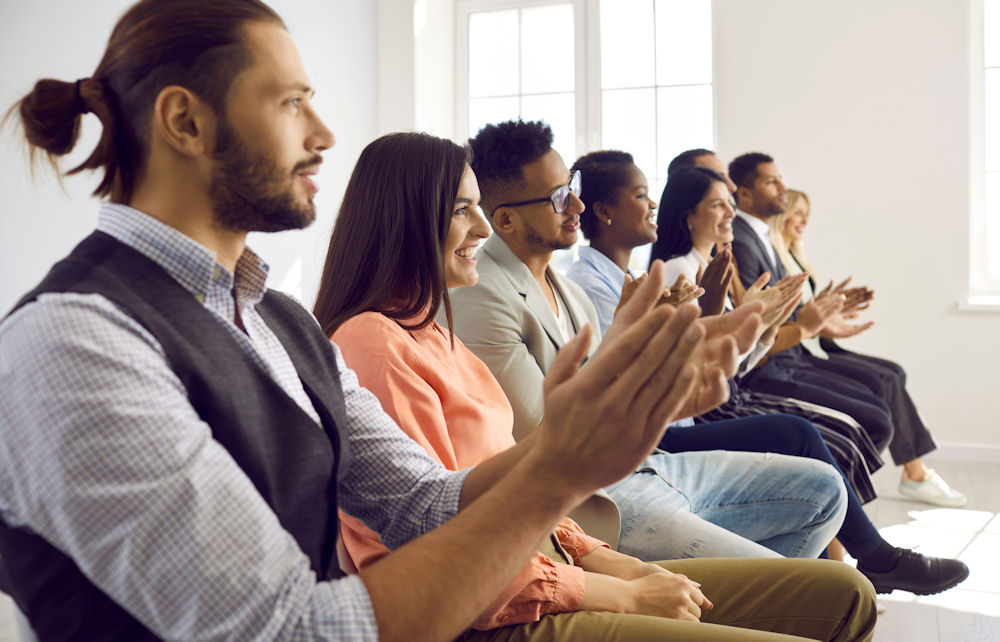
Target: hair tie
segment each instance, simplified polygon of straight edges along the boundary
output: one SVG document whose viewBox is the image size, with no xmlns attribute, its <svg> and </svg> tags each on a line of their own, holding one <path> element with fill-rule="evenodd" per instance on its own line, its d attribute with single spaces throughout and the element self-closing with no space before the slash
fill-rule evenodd
<svg viewBox="0 0 1000 642">
<path fill-rule="evenodd" d="M 81 78 L 76 81 L 74 85 L 74 100 L 77 111 L 82 114 L 90 113 L 92 111 L 86 104 L 81 95 L 80 91 L 81 83 L 89 79 L 86 78 Z"/>
</svg>

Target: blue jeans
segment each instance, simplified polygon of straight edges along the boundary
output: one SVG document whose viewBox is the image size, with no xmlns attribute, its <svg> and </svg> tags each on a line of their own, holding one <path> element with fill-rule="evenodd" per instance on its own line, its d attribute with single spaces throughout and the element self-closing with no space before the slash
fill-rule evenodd
<svg viewBox="0 0 1000 642">
<path fill-rule="evenodd" d="M 648 457 L 636 472 L 606 489 L 618 506 L 623 519 L 619 551 L 647 561 L 694 557 L 816 557 L 835 536 L 843 521 L 846 508 L 846 491 L 838 472 L 828 464 L 814 460 L 777 454 L 724 451 L 669 453 L 658 450 Z"/>
<path fill-rule="evenodd" d="M 673 427 L 667 430 L 660 447 L 670 452 L 686 452 L 728 448 L 741 451 L 781 453 L 820 460 L 833 466 L 844 476 L 815 426 L 807 420 L 797 416 L 784 414 L 772 414 L 703 423 L 692 427 Z M 860 560 L 885 542 L 869 519 L 852 487 L 848 483 L 846 510 L 843 524 L 837 536 L 851 555 Z"/>
</svg>

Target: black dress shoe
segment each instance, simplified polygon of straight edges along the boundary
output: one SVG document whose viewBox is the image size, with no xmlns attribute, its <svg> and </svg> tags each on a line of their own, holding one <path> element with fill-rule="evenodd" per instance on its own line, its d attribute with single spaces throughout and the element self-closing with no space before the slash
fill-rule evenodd
<svg viewBox="0 0 1000 642">
<path fill-rule="evenodd" d="M 966 579 L 969 574 L 969 568 L 962 562 L 955 559 L 929 557 L 907 549 L 899 549 L 900 556 L 894 568 L 884 572 L 869 571 L 859 565 L 858 569 L 871 581 L 878 593 L 888 593 L 896 589 L 907 591 L 919 595 L 928 595 L 938 593 L 954 586 Z"/>
</svg>

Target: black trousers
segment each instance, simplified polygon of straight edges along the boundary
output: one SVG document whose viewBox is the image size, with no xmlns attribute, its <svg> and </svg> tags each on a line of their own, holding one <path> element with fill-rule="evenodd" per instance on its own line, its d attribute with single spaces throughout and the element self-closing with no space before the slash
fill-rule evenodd
<svg viewBox="0 0 1000 642">
<path fill-rule="evenodd" d="M 866 369 L 858 366 L 852 367 L 843 362 L 834 367 L 824 360 L 814 358 L 798 345 L 772 357 L 769 361 L 750 372 L 741 381 L 741 386 L 751 390 L 784 397 L 803 400 L 840 411 L 853 417 L 864 429 L 879 452 L 892 442 L 894 429 L 892 415 L 886 402 L 857 377 L 871 375 Z"/>
<path fill-rule="evenodd" d="M 892 361 L 845 350 L 832 341 L 825 340 L 821 343 L 830 357 L 827 363 L 829 368 L 839 368 L 841 372 L 863 372 L 867 375 L 856 379 L 877 394 L 884 400 L 890 411 L 893 424 L 893 435 L 888 446 L 894 462 L 899 465 L 923 456 L 937 448 L 930 432 L 921 418 L 906 388 L 906 374 L 902 367 Z"/>
</svg>

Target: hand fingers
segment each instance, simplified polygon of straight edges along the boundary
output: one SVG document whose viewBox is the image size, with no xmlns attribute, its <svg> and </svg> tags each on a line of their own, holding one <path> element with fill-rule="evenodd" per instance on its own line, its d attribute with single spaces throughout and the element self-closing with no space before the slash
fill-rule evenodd
<svg viewBox="0 0 1000 642">
<path fill-rule="evenodd" d="M 874 325 L 874 321 L 869 321 L 869 322 L 862 324 L 855 325 L 850 332 L 846 334 L 844 338 L 851 337 L 861 333 L 868 329 Z"/>
<path fill-rule="evenodd" d="M 659 443 L 670 422 L 680 417 L 682 410 L 695 390 L 697 384 L 696 367 L 691 364 L 685 364 L 683 368 L 678 374 L 672 385 L 661 398 L 651 412 L 646 427 L 646 435 L 652 437 L 651 443 Z M 725 390 L 728 392 L 728 385 Z"/>
<path fill-rule="evenodd" d="M 673 284 L 668 288 L 672 291 L 680 289 L 687 285 L 689 285 L 686 278 L 684 274 L 680 274 Z"/>
<path fill-rule="evenodd" d="M 727 375 L 723 368 L 716 366 L 702 367 L 702 376 L 700 381 L 696 381 L 692 399 L 690 399 L 682 414 L 686 416 L 694 416 L 702 414 L 726 402 L 729 398 L 729 387 L 727 381 Z M 734 348 L 730 371 L 735 372 L 739 360 Z M 729 345 L 735 344 L 730 340 Z"/>
<path fill-rule="evenodd" d="M 703 609 L 710 609 L 714 607 L 712 603 L 701 591 L 701 584 L 682 574 L 674 574 L 677 576 L 682 578 L 688 582 L 697 592 L 691 594 L 692 599 Z"/>
<path fill-rule="evenodd" d="M 623 403 L 640 417 L 649 417 L 663 397 L 669 396 L 677 379 L 684 376 L 684 367 L 688 363 L 695 348 L 700 342 L 704 333 L 700 325 L 693 323 L 698 314 L 696 306 L 682 306 L 648 342 L 630 364 L 628 370 L 614 382 L 609 390 L 612 399 L 617 399 L 616 403 Z M 663 429 L 661 423 L 654 430 Z"/>
<path fill-rule="evenodd" d="M 700 325 L 693 323 L 692 315 L 698 315 L 695 306 L 683 306 L 677 313 L 663 329 L 652 339 L 630 368 L 637 374 L 633 382 L 625 375 L 612 385 L 611 394 L 620 403 L 625 403 L 631 412 L 644 423 L 645 437 L 653 445 L 662 435 L 668 420 L 675 418 L 690 393 L 696 370 L 691 362 L 693 352 L 700 342 L 704 333 Z"/>
<path fill-rule="evenodd" d="M 723 276 L 722 283 L 722 289 L 727 290 L 735 274 L 735 268 L 731 262 L 727 267 L 726 271 Z"/>
<path fill-rule="evenodd" d="M 636 321 L 652 308 L 659 299 L 664 287 L 663 261 L 655 260 L 649 272 L 635 280 L 637 285 L 633 291 L 631 298 L 620 307 L 620 314 L 623 322 L 628 324 Z"/>
<path fill-rule="evenodd" d="M 705 294 L 705 290 L 700 287 L 696 287 L 692 289 L 687 297 L 682 303 L 692 302 L 699 298 Z"/>
<path fill-rule="evenodd" d="M 689 594 L 690 602 L 688 605 L 688 612 L 699 622 L 702 615 L 702 609 L 701 605 L 708 601 L 707 599 L 698 587 L 692 586 Z"/>
<path fill-rule="evenodd" d="M 543 387 L 546 395 L 555 387 L 564 382 L 576 374 L 588 351 L 593 333 L 592 325 L 586 324 L 574 338 L 565 344 L 558 352 L 545 378 Z"/>
<path fill-rule="evenodd" d="M 771 276 L 770 272 L 764 271 L 758 278 L 748 289 L 754 289 L 759 290 L 769 283 Z"/>
<path fill-rule="evenodd" d="M 726 314 L 702 318 L 701 322 L 706 328 L 708 338 L 734 333 L 738 331 L 749 317 L 756 316 L 758 322 L 760 319 L 759 315 L 764 311 L 765 307 L 761 301 L 754 301 L 743 305 L 734 311 Z"/>
</svg>

